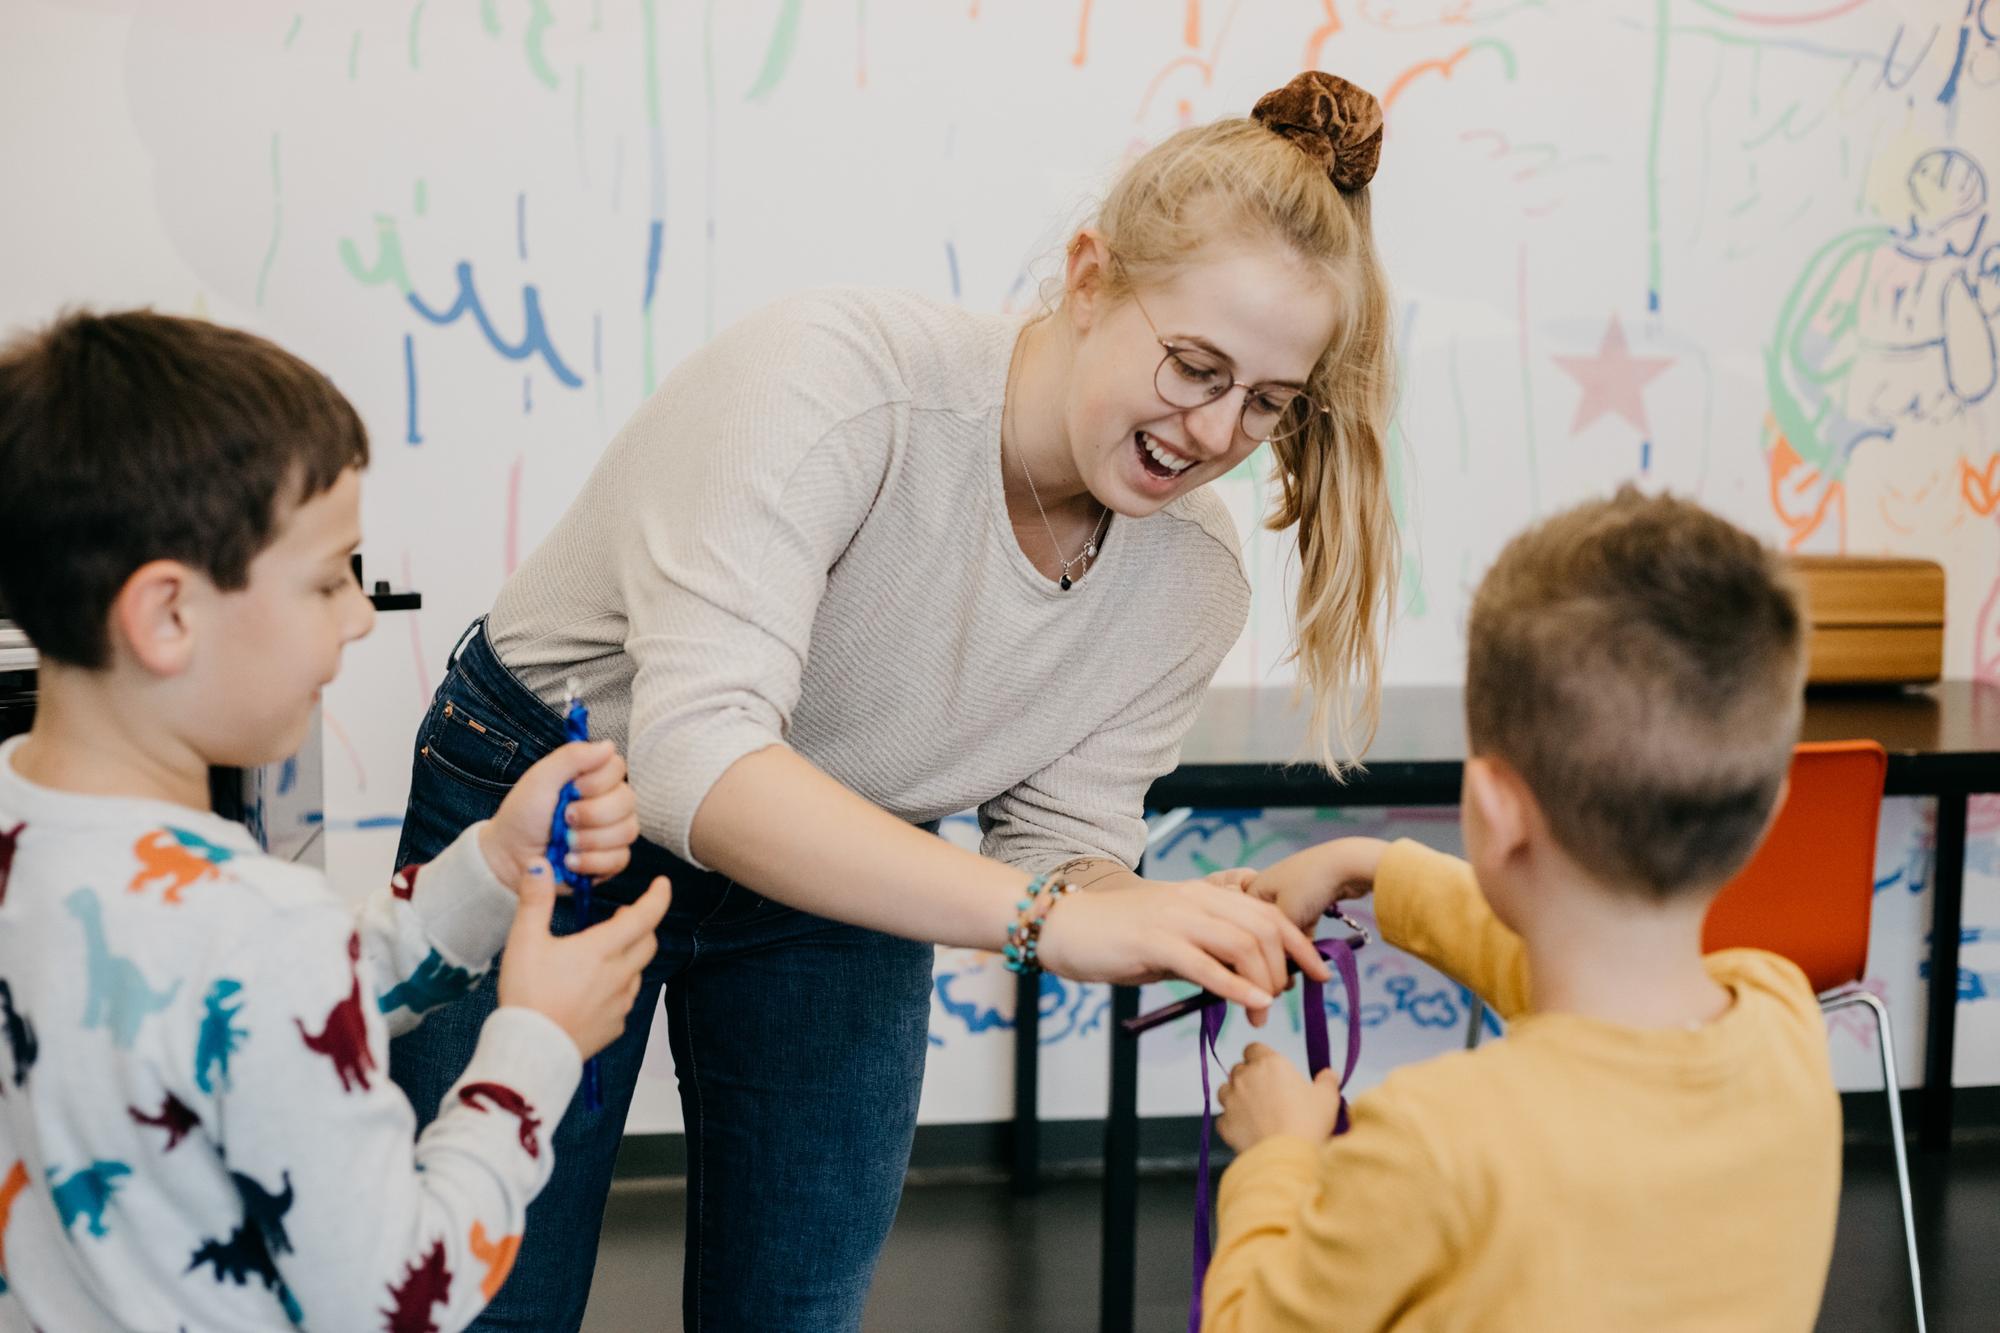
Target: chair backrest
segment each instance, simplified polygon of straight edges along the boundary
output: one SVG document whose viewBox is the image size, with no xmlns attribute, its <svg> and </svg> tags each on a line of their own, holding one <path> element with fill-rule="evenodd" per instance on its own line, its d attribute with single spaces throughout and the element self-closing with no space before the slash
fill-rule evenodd
<svg viewBox="0 0 2000 1333">
<path fill-rule="evenodd" d="M 1804 969 L 1816 993 L 1861 979 L 1866 964 L 1873 897 L 1875 852 L 1887 761 L 1883 747 L 1872 741 L 1801 744 L 1795 751 L 1788 794 L 1766 838 L 1743 870 L 1720 892 L 1704 922 L 1703 950 L 1753 946 L 1786 956 Z"/>
</svg>

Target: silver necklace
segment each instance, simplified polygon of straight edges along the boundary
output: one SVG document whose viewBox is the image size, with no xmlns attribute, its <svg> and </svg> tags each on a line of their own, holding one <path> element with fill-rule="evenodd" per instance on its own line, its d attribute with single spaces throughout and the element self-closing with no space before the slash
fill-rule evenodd
<svg viewBox="0 0 2000 1333">
<path fill-rule="evenodd" d="M 1023 457 L 1022 470 L 1029 483 L 1031 493 L 1062 569 L 1057 583 L 1061 590 L 1068 591 L 1074 585 L 1070 572 L 1073 566 L 1082 565 L 1076 576 L 1081 577 L 1088 570 L 1088 563 L 1097 553 L 1099 540 L 1110 513 L 1106 506 L 1091 536 L 1075 557 L 1065 560 L 1059 543 L 1039 499 L 1032 476 Z"/>
<path fill-rule="evenodd" d="M 1079 578 L 1088 570 L 1089 562 L 1098 553 L 1098 545 L 1111 512 L 1106 505 L 1090 537 L 1076 556 L 1064 560 L 1061 545 L 1046 514 L 1023 452 L 1020 462 L 1022 470 L 1060 566 L 1058 582 L 1059 589 L 1066 592 L 1073 587 L 1072 568 L 1081 565 L 1075 576 Z M 1007 385 L 1004 390 L 1006 399 L 1003 409 L 1003 439 L 1011 414 L 1016 363 L 1010 365 Z"/>
</svg>

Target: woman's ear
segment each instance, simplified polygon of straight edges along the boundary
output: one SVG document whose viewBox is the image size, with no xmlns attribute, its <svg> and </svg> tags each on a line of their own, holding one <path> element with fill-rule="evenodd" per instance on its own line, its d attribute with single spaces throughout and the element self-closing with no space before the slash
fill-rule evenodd
<svg viewBox="0 0 2000 1333">
<path fill-rule="evenodd" d="M 108 619 L 113 659 L 128 655 L 149 673 L 161 677 L 176 676 L 185 671 L 192 660 L 194 636 L 190 605 L 202 580 L 187 566 L 177 561 L 161 559 L 145 563 L 128 577 L 114 599 Z"/>
<path fill-rule="evenodd" d="M 1086 332 L 1101 315 L 1111 255 L 1101 235 L 1096 229 L 1087 227 L 1079 231 L 1072 239 L 1067 249 L 1064 282 L 1065 291 L 1064 308 L 1076 333 Z"/>
</svg>

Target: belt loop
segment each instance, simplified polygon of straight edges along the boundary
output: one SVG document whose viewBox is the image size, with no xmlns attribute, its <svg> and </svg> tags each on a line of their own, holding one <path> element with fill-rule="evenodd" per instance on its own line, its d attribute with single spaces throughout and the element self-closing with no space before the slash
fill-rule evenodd
<svg viewBox="0 0 2000 1333">
<path fill-rule="evenodd" d="M 447 670 L 455 668 L 464 649 L 474 636 L 482 633 L 486 622 L 486 617 L 482 616 L 474 621 L 461 636 L 452 650 L 447 663 Z"/>
</svg>

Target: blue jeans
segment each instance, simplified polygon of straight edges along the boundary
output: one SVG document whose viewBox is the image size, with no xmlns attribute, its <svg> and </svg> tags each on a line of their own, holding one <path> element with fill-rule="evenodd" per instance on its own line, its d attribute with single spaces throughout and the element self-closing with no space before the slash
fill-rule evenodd
<svg viewBox="0 0 2000 1333">
<path fill-rule="evenodd" d="M 622 1036 L 602 1053 L 603 1108 L 587 1113 L 579 1093 L 555 1130 L 553 1178 L 531 1206 L 517 1262 L 477 1329 L 577 1330 L 583 1317 L 613 1165 L 654 1014 L 663 994 L 685 1121 L 689 1168 L 682 1321 L 688 1330 L 859 1330 L 868 1284 L 898 1204 L 912 1142 L 926 1051 L 933 948 L 788 909 L 641 839 L 627 872 L 597 888 L 599 901 L 631 902 L 658 873 L 673 879 L 673 901 Z M 500 664 L 479 623 L 462 643 L 421 726 L 398 864 L 431 859 L 470 824 L 491 814 L 520 772 L 563 741 L 561 719 Z M 427 1124 L 473 1052 L 481 1025 L 496 1004 L 493 973 L 473 991 L 392 1044 L 391 1073 Z M 572 902 L 564 897 L 554 915 L 557 934 L 576 929 Z"/>
</svg>

